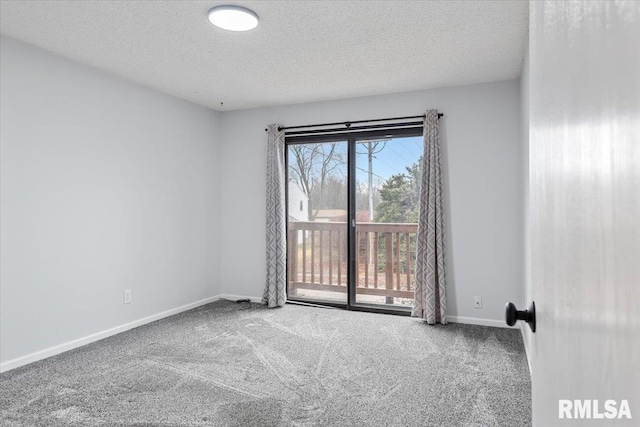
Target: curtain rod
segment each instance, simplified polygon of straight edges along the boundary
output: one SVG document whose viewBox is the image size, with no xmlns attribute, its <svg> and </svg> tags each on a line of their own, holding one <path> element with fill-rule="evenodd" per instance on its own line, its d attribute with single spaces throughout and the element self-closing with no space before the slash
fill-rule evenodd
<svg viewBox="0 0 640 427">
<path fill-rule="evenodd" d="M 346 128 L 333 128 L 313 129 L 289 132 L 287 132 L 287 136 L 294 136 L 318 134 L 328 133 L 335 134 L 348 134 L 354 132 L 372 130 L 384 130 L 401 129 L 423 127 L 423 121 L 416 121 L 414 122 L 407 122 L 384 124 L 371 124 L 364 126 L 357 126 Z"/>
<path fill-rule="evenodd" d="M 344 125 L 349 129 L 352 124 L 367 123 L 385 121 L 422 118 L 423 119 L 427 116 L 423 114 L 424 115 L 413 116 L 409 116 L 389 118 L 368 120 L 351 121 L 343 122 L 337 122 L 329 123 L 298 126 L 282 127 L 278 127 L 278 131 L 294 129 L 310 128 L 319 127 L 339 125 Z M 444 113 L 438 113 L 438 119 L 443 117 Z M 265 129 L 266 132 L 269 129 Z"/>
</svg>

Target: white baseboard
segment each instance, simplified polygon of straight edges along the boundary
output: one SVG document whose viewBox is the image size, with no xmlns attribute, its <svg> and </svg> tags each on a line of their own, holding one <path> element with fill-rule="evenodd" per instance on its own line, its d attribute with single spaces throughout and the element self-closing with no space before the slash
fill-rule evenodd
<svg viewBox="0 0 640 427">
<path fill-rule="evenodd" d="M 453 323 L 469 324 L 474 325 L 487 326 L 505 328 L 510 328 L 505 322 L 504 320 L 500 320 L 477 318 L 468 317 L 452 316 L 447 316 L 447 320 Z M 232 301 L 236 301 L 240 299 L 250 299 L 254 303 L 262 303 L 262 297 L 251 297 L 242 295 L 222 294 L 221 293 L 220 298 Z M 518 328 L 518 324 L 515 328 Z"/>
<path fill-rule="evenodd" d="M 446 320 L 455 323 L 468 324 L 475 325 L 496 327 L 505 328 L 510 328 L 505 322 L 504 320 L 499 320 L 469 317 L 453 316 L 448 315 Z"/>
<path fill-rule="evenodd" d="M 4 372 L 71 350 L 102 339 L 112 336 L 148 323 L 205 305 L 219 300 L 222 296 L 218 295 L 201 300 L 175 308 L 159 313 L 128 323 L 61 344 L 4 362 L 0 364 L 0 373 Z"/>
<path fill-rule="evenodd" d="M 261 303 L 262 299 L 262 297 L 253 297 L 238 295 L 225 294 L 221 294 L 219 299 L 224 299 L 232 301 L 236 301 L 240 299 L 250 299 L 252 303 Z"/>
</svg>

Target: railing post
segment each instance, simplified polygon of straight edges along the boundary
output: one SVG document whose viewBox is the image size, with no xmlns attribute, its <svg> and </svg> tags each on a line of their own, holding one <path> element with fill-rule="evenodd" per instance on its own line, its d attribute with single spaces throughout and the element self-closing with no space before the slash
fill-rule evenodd
<svg viewBox="0 0 640 427">
<path fill-rule="evenodd" d="M 342 231 L 338 231 L 338 241 L 337 239 L 338 246 L 337 250 L 338 254 L 337 273 L 337 282 L 338 286 L 342 286 Z"/>
<path fill-rule="evenodd" d="M 319 254 L 319 276 L 318 283 L 323 283 L 324 262 L 323 257 L 323 230 L 319 230 L 319 250 L 318 248 Z"/>
<path fill-rule="evenodd" d="M 306 229 L 302 229 L 302 278 L 301 283 L 307 282 L 306 281 L 306 277 L 307 275 L 306 270 L 306 266 L 307 262 L 306 261 L 307 239 L 307 231 Z"/>
<path fill-rule="evenodd" d="M 393 251 L 392 232 L 385 232 L 385 270 L 386 278 L 385 289 L 389 290 L 393 290 Z M 395 299 L 391 296 L 386 296 L 385 304 L 393 304 Z"/>
<path fill-rule="evenodd" d="M 330 286 L 333 282 L 333 243 L 332 239 L 333 231 L 329 229 L 328 233 L 329 243 L 329 278 L 328 283 Z"/>
<path fill-rule="evenodd" d="M 365 279 L 364 287 L 367 288 L 369 287 L 369 232 L 360 233 L 364 235 L 365 246 L 364 273 L 364 281 Z"/>
<path fill-rule="evenodd" d="M 395 244 L 395 258 L 397 266 L 396 275 L 396 279 L 395 288 L 398 290 L 402 289 L 401 288 L 401 271 L 400 273 L 401 268 L 401 264 L 400 243 L 400 233 L 396 233 L 395 236 L 396 237 Z"/>
<path fill-rule="evenodd" d="M 295 230 L 290 230 L 289 234 L 290 242 L 291 253 L 290 257 L 291 263 L 289 279 L 289 283 L 293 283 L 297 281 L 297 276 L 298 254 L 298 246 L 299 232 L 296 228 Z"/>
<path fill-rule="evenodd" d="M 374 253 L 373 257 L 374 271 L 374 288 L 378 289 L 378 248 L 379 242 L 378 233 L 376 230 L 373 234 L 373 238 L 374 244 L 373 242 Z"/>
<path fill-rule="evenodd" d="M 406 271 L 406 275 L 407 279 L 406 288 L 407 291 L 411 291 L 411 285 L 410 287 L 411 279 L 411 262 L 410 241 L 410 237 L 409 233 L 405 233 L 405 251 L 406 267 L 405 265 Z"/>
<path fill-rule="evenodd" d="M 310 283 L 315 283 L 315 234 L 315 230 L 311 230 L 311 259 L 310 272 L 311 276 Z"/>
</svg>

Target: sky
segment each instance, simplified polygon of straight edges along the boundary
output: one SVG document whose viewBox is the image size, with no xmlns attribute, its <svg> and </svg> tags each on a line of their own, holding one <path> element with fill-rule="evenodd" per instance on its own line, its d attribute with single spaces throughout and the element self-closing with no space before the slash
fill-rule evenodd
<svg viewBox="0 0 640 427">
<path fill-rule="evenodd" d="M 387 179 L 393 175 L 406 172 L 406 167 L 410 166 L 418 161 L 422 153 L 422 136 L 410 137 L 395 138 L 388 141 L 380 152 L 374 154 L 373 165 L 374 182 L 378 179 Z M 356 161 L 357 181 L 367 182 L 368 178 L 368 151 L 365 144 L 357 144 L 357 150 Z M 378 145 L 375 151 L 378 151 L 382 145 Z"/>
</svg>

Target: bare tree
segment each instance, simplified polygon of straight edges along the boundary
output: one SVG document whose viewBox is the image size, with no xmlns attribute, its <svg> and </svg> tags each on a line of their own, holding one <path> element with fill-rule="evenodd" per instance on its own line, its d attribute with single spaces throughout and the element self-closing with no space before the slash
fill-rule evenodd
<svg viewBox="0 0 640 427">
<path fill-rule="evenodd" d="M 325 186 L 328 177 L 335 173 L 339 167 L 344 165 L 344 155 L 336 151 L 337 143 L 326 144 L 303 144 L 290 146 L 289 156 L 289 160 L 290 169 L 309 201 L 308 206 L 308 215 L 310 220 L 314 220 L 318 213 L 318 210 L 324 207 Z"/>
</svg>

